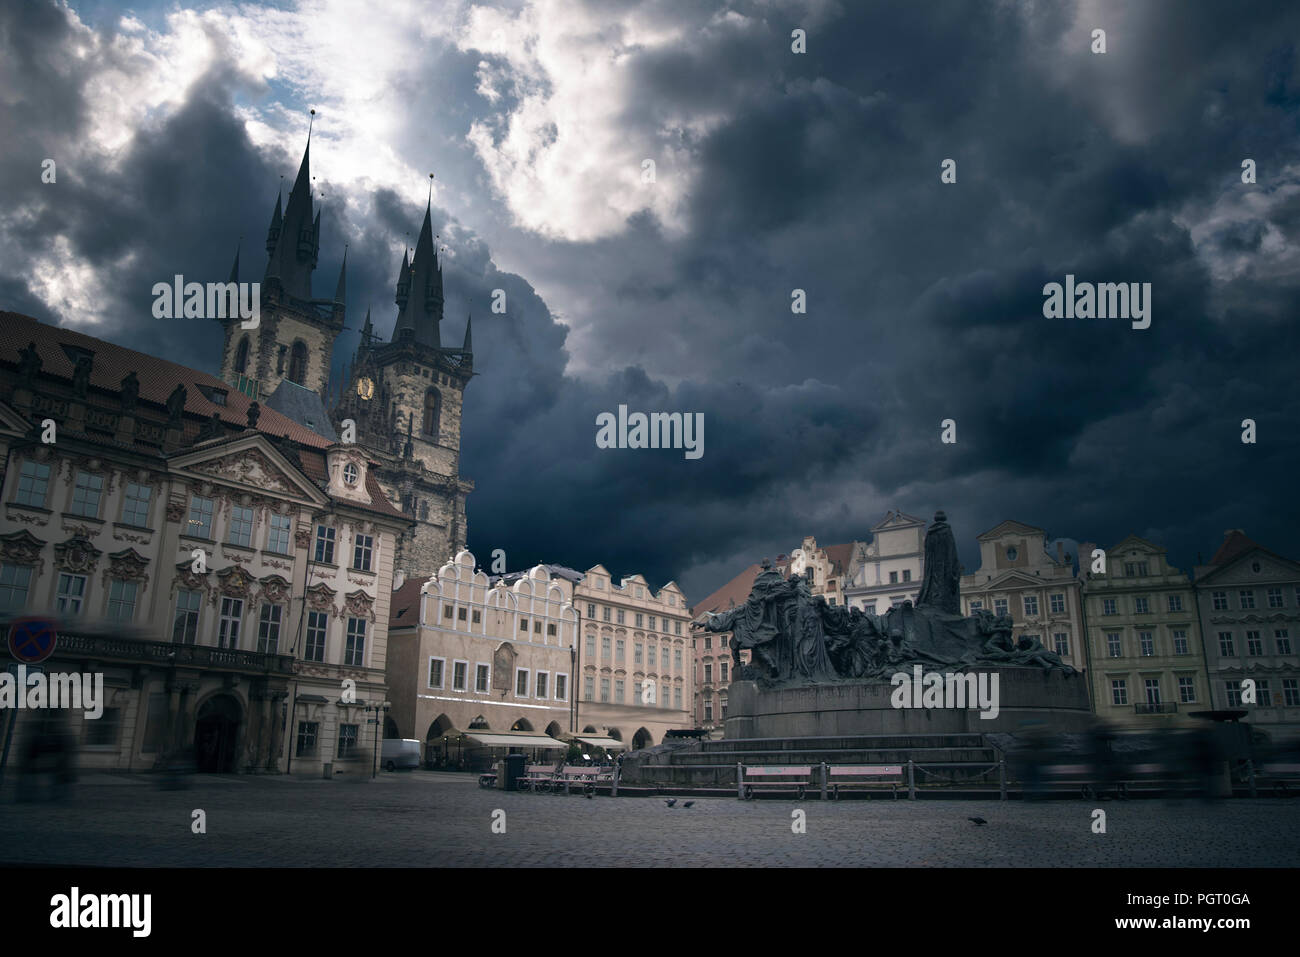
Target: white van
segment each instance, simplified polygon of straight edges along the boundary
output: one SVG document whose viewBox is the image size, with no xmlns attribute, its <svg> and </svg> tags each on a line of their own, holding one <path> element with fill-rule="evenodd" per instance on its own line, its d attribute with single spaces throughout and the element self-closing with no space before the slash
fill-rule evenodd
<svg viewBox="0 0 1300 957">
<path fill-rule="evenodd" d="M 381 763 L 386 770 L 393 771 L 400 768 L 407 769 L 420 767 L 421 742 L 415 739 L 382 739 Z"/>
</svg>

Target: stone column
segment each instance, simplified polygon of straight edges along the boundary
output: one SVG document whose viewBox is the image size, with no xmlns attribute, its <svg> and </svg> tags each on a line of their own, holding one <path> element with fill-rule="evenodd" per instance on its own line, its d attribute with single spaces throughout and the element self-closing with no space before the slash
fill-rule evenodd
<svg viewBox="0 0 1300 957">
<path fill-rule="evenodd" d="M 266 771 L 270 773 L 278 773 L 278 762 L 283 746 L 285 722 L 282 713 L 288 694 L 283 691 L 276 691 L 269 696 L 270 702 L 270 745 L 265 766 Z"/>
</svg>

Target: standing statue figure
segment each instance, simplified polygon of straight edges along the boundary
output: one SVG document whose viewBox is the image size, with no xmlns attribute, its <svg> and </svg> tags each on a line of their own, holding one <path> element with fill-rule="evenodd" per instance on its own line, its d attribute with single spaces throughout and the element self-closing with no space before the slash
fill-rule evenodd
<svg viewBox="0 0 1300 957">
<path fill-rule="evenodd" d="M 791 578 L 789 584 L 793 586 L 794 648 L 793 664 L 795 674 L 814 681 L 826 681 L 833 680 L 838 676 L 829 656 L 823 620 L 823 615 L 830 607 L 822 597 L 812 595 L 808 576 L 795 574 Z"/>
<path fill-rule="evenodd" d="M 138 400 L 139 390 L 139 383 L 138 376 L 134 371 L 130 371 L 121 381 L 119 389 L 120 399 L 123 411 L 128 414 L 133 413 Z"/>
<path fill-rule="evenodd" d="M 182 428 L 182 416 L 186 400 L 187 391 L 183 385 L 178 384 L 166 400 L 166 407 L 168 411 L 167 428 Z"/>
<path fill-rule="evenodd" d="M 87 395 L 92 367 L 92 360 L 87 356 L 83 355 L 77 359 L 74 367 L 72 383 L 73 392 L 75 397 L 84 399 Z"/>
<path fill-rule="evenodd" d="M 27 347 L 19 351 L 19 367 L 22 384 L 28 388 L 32 387 L 36 375 L 40 370 L 43 364 L 33 340 Z"/>
<path fill-rule="evenodd" d="M 942 612 L 955 615 L 960 615 L 960 567 L 955 539 L 944 512 L 940 510 L 935 513 L 934 522 L 926 533 L 924 548 L 924 580 L 917 599 L 917 607 L 929 607 Z"/>
</svg>

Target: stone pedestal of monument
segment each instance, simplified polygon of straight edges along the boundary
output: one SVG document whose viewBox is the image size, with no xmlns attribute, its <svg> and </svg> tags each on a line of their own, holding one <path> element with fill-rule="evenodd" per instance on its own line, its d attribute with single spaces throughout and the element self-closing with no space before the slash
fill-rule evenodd
<svg viewBox="0 0 1300 957">
<path fill-rule="evenodd" d="M 1015 732 L 1031 726 L 1046 732 L 1084 731 L 1093 721 L 1084 674 L 1030 667 L 980 667 L 962 673 L 998 674 L 998 716 L 983 719 L 978 708 L 894 708 L 891 701 L 895 688 L 888 680 L 864 680 L 762 688 L 753 681 L 735 681 L 729 686 L 725 737 L 729 739 L 826 737 L 906 734 Z"/>
</svg>

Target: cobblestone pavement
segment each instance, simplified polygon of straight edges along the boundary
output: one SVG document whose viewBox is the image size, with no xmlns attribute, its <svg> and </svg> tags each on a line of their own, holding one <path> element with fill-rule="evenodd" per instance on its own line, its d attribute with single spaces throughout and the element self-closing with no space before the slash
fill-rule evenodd
<svg viewBox="0 0 1300 957">
<path fill-rule="evenodd" d="M 1093 803 L 1073 800 L 1033 803 L 986 801 L 738 801 L 733 798 L 696 799 L 693 808 L 666 808 L 663 799 L 566 796 L 480 790 L 474 777 L 417 771 L 382 775 L 374 782 L 345 783 L 273 777 L 197 777 L 189 790 L 163 791 L 149 777 L 85 776 L 62 803 L 15 804 L 12 785 L 0 791 L 0 863 L 131 866 L 859 866 L 1295 866 L 1300 863 L 1300 800 L 1268 799 L 1217 802 L 1143 800 L 1100 804 L 1107 814 L 1107 834 L 1091 833 Z M 207 834 L 191 833 L 191 810 L 206 811 Z M 807 833 L 792 833 L 792 810 L 805 810 Z M 491 832 L 495 809 L 505 810 L 506 834 Z M 988 820 L 984 827 L 967 821 L 973 815 Z"/>
</svg>

